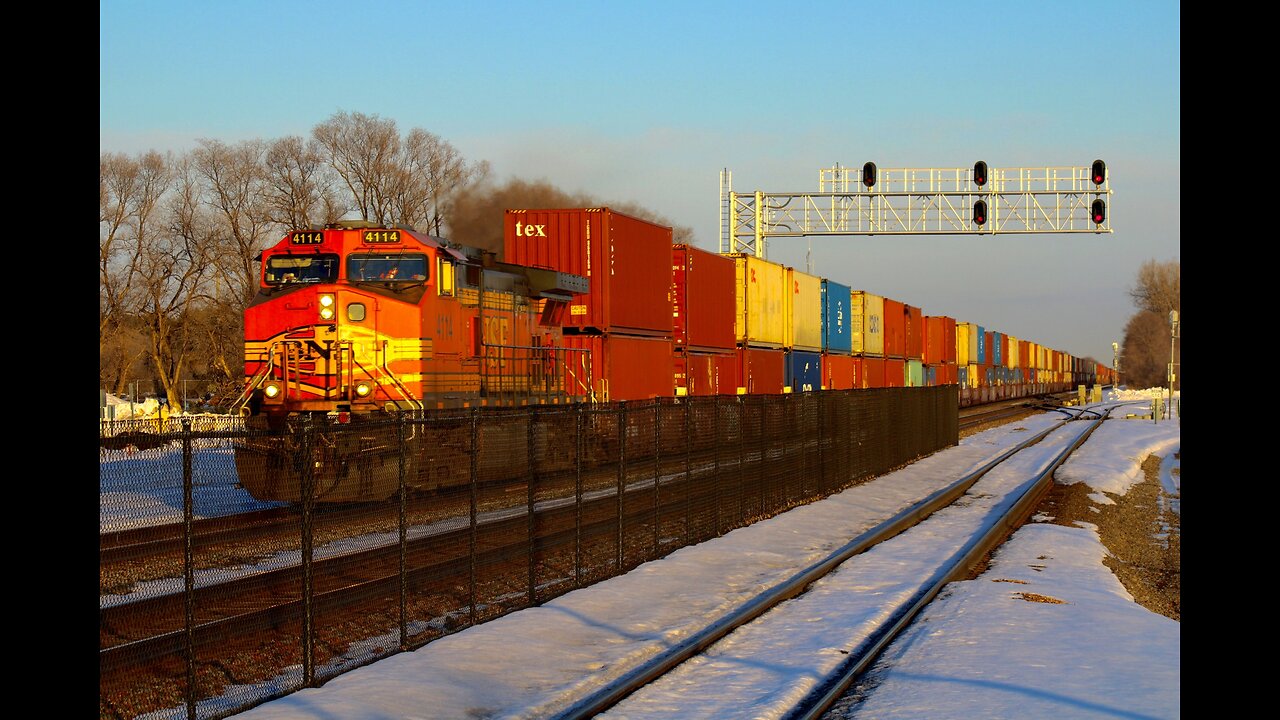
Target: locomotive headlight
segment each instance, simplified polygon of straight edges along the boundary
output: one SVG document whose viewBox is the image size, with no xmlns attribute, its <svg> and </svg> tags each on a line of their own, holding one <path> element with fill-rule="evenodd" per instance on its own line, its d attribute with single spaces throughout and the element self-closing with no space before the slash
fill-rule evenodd
<svg viewBox="0 0 1280 720">
<path fill-rule="evenodd" d="M 327 321 L 332 320 L 335 314 L 335 297 L 331 294 L 320 294 L 319 299 L 320 309 L 319 313 L 321 318 Z"/>
<path fill-rule="evenodd" d="M 362 397 L 366 397 L 371 393 L 372 389 L 371 385 L 367 382 L 362 381 L 356 384 L 355 389 L 357 396 Z"/>
<path fill-rule="evenodd" d="M 267 399 L 271 399 L 273 400 L 281 396 L 282 389 L 280 383 L 275 381 L 270 381 L 263 385 L 263 392 Z"/>
</svg>

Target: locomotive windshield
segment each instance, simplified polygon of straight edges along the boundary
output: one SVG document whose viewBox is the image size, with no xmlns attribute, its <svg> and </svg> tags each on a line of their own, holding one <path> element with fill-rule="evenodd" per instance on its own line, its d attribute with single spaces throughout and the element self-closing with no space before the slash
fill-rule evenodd
<svg viewBox="0 0 1280 720">
<path fill-rule="evenodd" d="M 337 255 L 276 255 L 268 258 L 265 270 L 265 280 L 268 285 L 281 285 L 286 284 L 332 282 L 337 278 L 338 259 Z"/>
<path fill-rule="evenodd" d="M 420 254 L 361 254 L 349 256 L 347 263 L 347 276 L 350 281 L 421 283 L 427 279 L 427 256 Z"/>
</svg>

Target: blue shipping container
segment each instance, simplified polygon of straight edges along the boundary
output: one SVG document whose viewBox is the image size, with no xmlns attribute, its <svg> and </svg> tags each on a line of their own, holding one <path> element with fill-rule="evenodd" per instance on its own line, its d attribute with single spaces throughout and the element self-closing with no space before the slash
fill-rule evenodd
<svg viewBox="0 0 1280 720">
<path fill-rule="evenodd" d="M 1001 334 L 997 332 L 993 332 L 992 337 L 993 340 L 991 349 L 992 353 L 992 364 L 996 366 L 1004 366 L 1002 349 L 1003 343 Z"/>
<path fill-rule="evenodd" d="M 988 364 L 986 352 L 986 333 L 983 327 L 977 325 L 977 332 L 976 336 L 977 346 L 977 358 L 973 361 L 977 364 Z"/>
<path fill-rule="evenodd" d="M 821 284 L 822 302 L 822 344 L 825 352 L 837 354 L 852 354 L 852 335 L 850 329 L 850 315 L 851 287 L 824 279 Z"/>
<path fill-rule="evenodd" d="M 794 393 L 815 391 L 821 389 L 821 353 L 791 350 L 786 352 L 785 366 L 786 370 L 786 385 L 790 387 Z"/>
</svg>

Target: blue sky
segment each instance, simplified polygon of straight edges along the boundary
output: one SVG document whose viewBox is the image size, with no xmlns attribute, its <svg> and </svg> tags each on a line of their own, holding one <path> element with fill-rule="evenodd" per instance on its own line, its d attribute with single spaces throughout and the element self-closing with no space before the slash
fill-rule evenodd
<svg viewBox="0 0 1280 720">
<path fill-rule="evenodd" d="M 850 237 L 813 239 L 814 272 L 869 291 L 1107 363 L 1133 309 L 1126 292 L 1143 260 L 1180 260 L 1180 5 L 1171 2 L 913 3 L 496 2 L 152 2 L 117 0 L 100 3 L 100 150 L 117 152 L 190 149 L 199 137 L 227 141 L 301 135 L 340 110 L 394 119 L 403 132 L 419 126 L 454 144 L 468 160 L 490 162 L 495 178 L 545 179 L 566 190 L 589 192 L 604 202 L 637 202 L 693 229 L 697 245 L 717 249 L 718 173 L 728 167 L 738 192 L 816 191 L 818 169 L 874 161 L 881 167 L 967 167 L 982 158 L 993 168 L 1086 165 L 1101 157 L 1111 170 L 1111 234 L 972 237 Z M 805 268 L 806 240 L 771 242 L 769 259 Z"/>
</svg>

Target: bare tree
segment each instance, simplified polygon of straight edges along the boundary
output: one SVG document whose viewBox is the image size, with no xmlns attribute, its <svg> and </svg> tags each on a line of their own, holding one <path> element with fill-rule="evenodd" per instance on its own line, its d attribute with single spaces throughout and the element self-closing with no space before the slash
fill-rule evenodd
<svg viewBox="0 0 1280 720">
<path fill-rule="evenodd" d="M 1177 361 L 1180 351 L 1180 337 L 1171 343 L 1173 329 L 1169 320 L 1169 311 L 1180 310 L 1180 263 L 1176 261 L 1160 262 L 1149 260 L 1141 266 L 1134 286 L 1130 291 L 1130 297 L 1139 310 L 1130 320 L 1126 328 L 1123 353 L 1122 372 L 1127 384 L 1138 387 L 1159 387 L 1168 385 L 1168 363 Z"/>
<path fill-rule="evenodd" d="M 143 285 L 146 279 L 143 261 L 152 238 L 161 201 L 170 186 L 171 178 L 168 161 L 158 153 L 150 152 L 134 158 L 121 154 L 103 153 L 100 158 L 100 381 L 114 393 L 122 392 L 136 363 L 144 353 L 135 322 L 136 314 L 144 300 Z"/>
<path fill-rule="evenodd" d="M 358 113 L 339 112 L 313 129 L 313 137 L 322 150 L 326 161 L 337 174 L 347 189 L 361 218 L 383 224 L 393 224 L 391 199 L 388 194 L 399 179 L 397 157 L 401 146 L 396 122 Z"/>
<path fill-rule="evenodd" d="M 204 208 L 200 173 L 191 155 L 176 160 L 173 168 L 175 183 L 173 194 L 166 203 L 163 224 L 157 223 L 156 231 L 150 236 L 139 259 L 142 300 L 137 312 L 149 342 L 148 351 L 152 374 L 160 384 L 171 406 L 177 406 L 181 398 L 181 380 L 186 372 L 192 346 L 193 326 L 187 321 L 190 313 L 209 297 L 205 284 L 208 277 L 216 272 L 212 260 L 219 251 L 217 240 L 218 228 Z"/>
<path fill-rule="evenodd" d="M 325 164 L 323 151 L 315 140 L 308 142 L 299 137 L 292 136 L 269 142 L 265 156 L 264 200 L 270 221 L 285 229 L 314 227 L 336 221 L 344 212 L 331 186 L 333 171 Z"/>
<path fill-rule="evenodd" d="M 1131 298 L 1138 309 L 1165 315 L 1171 310 L 1180 310 L 1180 263 L 1176 261 L 1160 262 L 1150 260 L 1141 265 L 1135 285 L 1129 292 Z"/>
<path fill-rule="evenodd" d="M 215 224 L 208 237 L 200 241 L 212 243 L 215 285 L 207 290 L 216 298 L 238 298 L 241 311 L 257 292 L 259 281 L 259 266 L 255 258 L 281 230 L 272 219 L 271 207 L 267 200 L 268 186 L 265 160 L 267 144 L 257 140 L 243 142 L 232 146 L 213 140 L 200 140 L 200 147 L 192 152 L 190 167 L 202 187 L 189 189 L 194 193 L 193 200 L 202 199 L 213 209 L 209 221 Z"/>
<path fill-rule="evenodd" d="M 1169 328 L 1166 318 L 1156 313 L 1144 310 L 1133 315 L 1126 326 L 1123 344 L 1121 368 L 1123 382 L 1131 388 L 1150 388 L 1163 386 L 1166 381 L 1165 369 L 1169 351 Z"/>
</svg>

